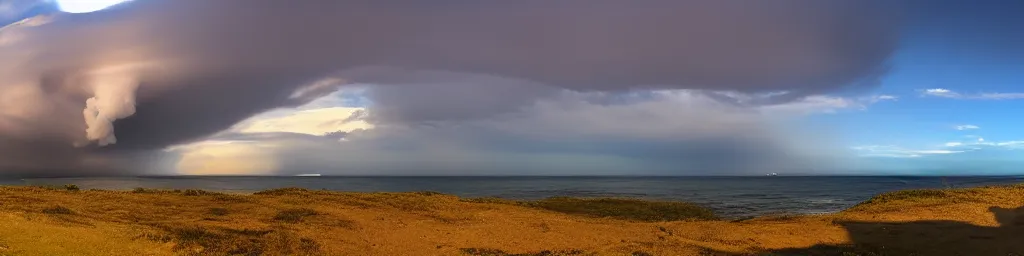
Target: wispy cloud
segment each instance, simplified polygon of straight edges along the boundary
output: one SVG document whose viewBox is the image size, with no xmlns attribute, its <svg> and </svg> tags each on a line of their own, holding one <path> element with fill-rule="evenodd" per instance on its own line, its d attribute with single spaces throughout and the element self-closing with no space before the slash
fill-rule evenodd
<svg viewBox="0 0 1024 256">
<path fill-rule="evenodd" d="M 978 98 L 983 99 L 1005 100 L 1014 99 L 1024 99 L 1024 93 L 982 93 L 977 96 Z"/>
<path fill-rule="evenodd" d="M 939 88 L 934 88 L 930 89 L 926 89 L 921 91 L 923 95 L 928 96 L 942 97 L 949 98 L 959 98 L 963 96 L 960 94 L 947 89 Z"/>
<path fill-rule="evenodd" d="M 940 155 L 962 153 L 967 151 L 961 150 L 935 149 L 919 150 L 921 149 L 909 149 L 891 145 L 869 145 L 865 146 L 858 146 L 850 148 L 861 153 L 860 156 L 865 157 L 881 157 L 904 158 L 913 158 L 922 157 L 928 155 Z"/>
<path fill-rule="evenodd" d="M 975 139 L 970 141 L 957 141 L 947 142 L 939 146 L 913 149 L 894 145 L 870 145 L 851 147 L 851 149 L 857 152 L 859 156 L 864 157 L 910 158 L 918 158 L 930 156 L 947 155 L 985 150 L 1013 150 L 1024 149 L 1024 140 L 990 142 L 979 136 L 969 134 L 968 138 Z"/>
<path fill-rule="evenodd" d="M 882 101 L 897 101 L 899 97 L 892 95 L 875 95 L 870 97 L 865 100 L 866 101 L 870 103 L 876 103 Z"/>
<path fill-rule="evenodd" d="M 978 149 L 981 147 L 992 147 L 1008 149 L 1024 149 L 1024 140 L 1004 141 L 994 142 L 990 142 L 981 137 L 977 137 L 976 141 L 964 142 L 948 142 L 943 145 L 949 148 L 969 148 Z"/>
<path fill-rule="evenodd" d="M 1013 141 L 993 142 L 989 142 L 980 141 L 974 145 L 994 146 L 997 147 L 1002 147 L 1010 149 L 1024 149 L 1024 141 Z"/>
<path fill-rule="evenodd" d="M 968 125 L 958 125 L 954 127 L 954 129 L 963 131 L 964 130 L 971 130 L 980 129 L 980 127 L 979 126 L 967 124 Z"/>
<path fill-rule="evenodd" d="M 899 97 L 890 95 L 876 95 L 868 97 L 856 98 L 851 98 L 822 95 L 814 95 L 802 98 L 801 100 L 781 104 L 761 106 L 758 109 L 764 113 L 780 112 L 791 113 L 816 114 L 832 114 L 837 113 L 842 110 L 866 110 L 869 106 L 882 101 L 896 101 Z"/>
<path fill-rule="evenodd" d="M 1005 100 L 1024 99 L 1024 93 L 987 93 L 965 94 L 943 88 L 933 88 L 921 90 L 921 94 L 924 96 L 948 98 L 955 99 L 980 100 Z"/>
</svg>

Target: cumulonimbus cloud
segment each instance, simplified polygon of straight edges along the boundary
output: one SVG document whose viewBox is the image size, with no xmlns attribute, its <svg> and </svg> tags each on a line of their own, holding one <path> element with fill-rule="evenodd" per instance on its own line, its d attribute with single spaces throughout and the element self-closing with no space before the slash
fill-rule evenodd
<svg viewBox="0 0 1024 256">
<path fill-rule="evenodd" d="M 328 1 L 302 4 L 271 0 L 151 0 L 134 2 L 105 11 L 73 15 L 56 15 L 44 25 L 6 27 L 0 34 L 18 34 L 0 45 L 0 74 L 5 74 L 0 98 L 29 96 L 11 108 L 0 110 L 0 135 L 21 141 L 38 141 L 40 148 L 66 147 L 84 141 L 102 144 L 117 143 L 101 148 L 89 146 L 68 151 L 108 153 L 158 149 L 221 131 L 250 116 L 272 108 L 300 105 L 330 90 L 312 90 L 316 95 L 293 97 L 298 89 L 341 73 L 352 77 L 336 77 L 348 83 L 368 82 L 395 86 L 376 89 L 381 102 L 376 111 L 388 122 L 477 117 L 502 112 L 550 93 L 546 89 L 619 92 L 655 89 L 707 89 L 752 92 L 788 91 L 794 97 L 859 85 L 879 74 L 898 39 L 897 13 L 882 1 L 797 1 L 778 3 L 739 1 L 539 1 L 487 2 L 455 0 L 433 1 Z M 501 87 L 496 101 L 468 102 L 484 112 L 459 112 L 430 97 L 409 97 L 424 90 L 406 90 L 401 84 L 425 84 L 421 81 L 402 81 L 405 76 L 420 69 L 498 77 L 523 83 Z M 145 62 L 119 74 L 134 82 L 108 94 L 82 79 L 91 72 Z M 366 67 L 385 67 L 391 71 L 373 74 L 351 73 Z"/>
</svg>

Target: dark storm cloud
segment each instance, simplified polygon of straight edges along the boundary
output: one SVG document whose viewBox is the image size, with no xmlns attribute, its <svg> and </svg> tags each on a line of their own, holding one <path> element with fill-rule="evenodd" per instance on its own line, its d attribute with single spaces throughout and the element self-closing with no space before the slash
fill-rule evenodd
<svg viewBox="0 0 1024 256">
<path fill-rule="evenodd" d="M 373 81 L 376 85 L 367 89 L 366 95 L 372 102 L 367 120 L 377 124 L 418 124 L 443 121 L 457 121 L 487 118 L 500 114 L 514 112 L 539 100 L 557 95 L 559 89 L 529 81 L 485 75 L 434 71 L 397 71 L 394 70 L 372 76 L 364 75 L 350 75 L 362 81 Z"/>
<path fill-rule="evenodd" d="M 611 1 L 349 1 L 205 0 L 144 0 L 91 14 L 63 15 L 42 26 L 22 28 L 18 40 L 0 46 L 0 58 L 31 52 L 12 70 L 38 83 L 49 96 L 84 100 L 91 96 L 73 77 L 89 69 L 126 64 L 142 65 L 130 73 L 139 84 L 136 113 L 114 123 L 118 144 L 99 149 L 88 147 L 85 151 L 128 151 L 156 149 L 218 132 L 254 114 L 271 108 L 297 105 L 313 97 L 289 98 L 296 89 L 347 70 L 370 66 L 396 68 L 399 72 L 337 78 L 350 82 L 374 82 L 384 84 L 370 93 L 375 101 L 372 111 L 380 122 L 468 119 L 511 111 L 557 89 L 616 91 L 667 88 L 709 89 L 754 92 L 786 90 L 795 95 L 839 89 L 876 74 L 896 45 L 896 12 L 876 1 Z M 476 80 L 462 80 L 459 87 L 435 87 L 403 72 L 426 70 L 492 77 L 506 82 L 475 87 Z M 77 106 L 51 110 L 57 116 L 76 115 L 83 110 Z M 71 142 L 39 144 L 43 148 L 67 147 Z M 73 119 L 60 122 L 80 123 Z"/>
<path fill-rule="evenodd" d="M 111 149 L 155 149 L 226 129 L 246 117 L 254 115 L 264 110 L 276 107 L 294 106 L 299 102 L 292 102 L 288 97 L 296 87 L 281 85 L 296 84 L 313 74 L 264 77 L 217 74 L 217 76 L 195 77 L 191 79 L 166 81 L 168 89 L 151 98 L 145 97 L 140 100 L 136 115 L 116 122 L 116 134 L 119 141 Z M 189 86 L 175 86 L 183 83 Z"/>
</svg>

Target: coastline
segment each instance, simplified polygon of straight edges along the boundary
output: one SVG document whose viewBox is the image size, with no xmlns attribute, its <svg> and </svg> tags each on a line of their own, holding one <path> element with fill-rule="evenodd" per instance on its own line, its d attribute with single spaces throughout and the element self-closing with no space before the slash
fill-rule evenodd
<svg viewBox="0 0 1024 256">
<path fill-rule="evenodd" d="M 138 189 L 130 191 L 80 190 L 76 188 L 0 187 L 0 228 L 0 255 L 423 255 L 808 255 L 901 255 L 905 254 L 942 255 L 970 252 L 977 256 L 1024 252 L 1024 245 L 1014 242 L 1024 230 L 1024 185 L 932 190 L 906 190 L 879 195 L 841 212 L 825 214 L 763 216 L 746 219 L 723 220 L 700 207 L 687 203 L 613 199 L 556 198 L 534 201 L 518 201 L 490 198 L 463 198 L 432 192 L 384 193 L 333 192 L 292 188 L 269 190 L 248 194 L 218 193 L 199 190 L 164 190 Z M 962 238 L 972 243 L 951 243 Z"/>
<path fill-rule="evenodd" d="M 346 176 L 302 177 L 229 177 L 189 176 L 156 178 L 138 177 L 87 177 L 54 179 L 0 180 L 0 185 L 27 185 L 60 186 L 74 183 L 84 189 L 129 190 L 139 187 L 163 189 L 201 189 L 209 191 L 234 193 L 239 192 L 249 193 L 281 187 L 297 187 L 356 192 L 396 192 L 435 191 L 461 197 L 497 197 L 515 200 L 538 200 L 554 196 L 581 197 L 615 197 L 687 202 L 710 208 L 722 217 L 736 218 L 793 213 L 803 214 L 807 213 L 838 212 L 881 193 L 898 190 L 985 186 L 1024 183 L 1024 179 L 1013 177 L 975 176 L 944 180 L 931 177 L 853 177 L 837 176 L 815 177 L 660 177 L 502 177 L 350 177 Z"/>
</svg>

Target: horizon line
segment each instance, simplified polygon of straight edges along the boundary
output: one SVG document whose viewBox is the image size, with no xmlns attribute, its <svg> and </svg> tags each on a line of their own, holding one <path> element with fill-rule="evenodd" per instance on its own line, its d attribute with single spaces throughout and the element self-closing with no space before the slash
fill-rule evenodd
<svg viewBox="0 0 1024 256">
<path fill-rule="evenodd" d="M 953 175 L 923 174 L 797 174 L 772 176 L 760 175 L 623 175 L 619 174 L 615 175 L 590 174 L 586 175 L 464 175 L 392 175 L 385 174 L 375 175 L 336 175 L 322 174 L 318 176 L 298 175 L 255 175 L 251 174 L 241 175 L 183 175 L 169 174 L 165 175 L 156 174 L 152 175 L 102 175 L 92 176 L 88 175 L 72 176 L 61 176 L 49 175 L 33 176 L 29 175 L 15 176 L 6 176 L 0 175 L 0 179 L 48 179 L 71 178 L 163 178 L 186 177 L 265 177 L 284 178 L 284 177 L 313 179 L 318 178 L 434 178 L 457 177 L 492 178 L 501 178 L 505 177 L 512 178 L 526 177 L 545 178 L 599 178 L 603 177 L 612 178 L 618 177 L 626 178 L 663 177 L 716 178 L 745 178 L 762 177 L 768 179 L 774 178 L 801 177 L 1005 177 L 1024 178 L 1024 174 L 975 174 Z"/>
</svg>

